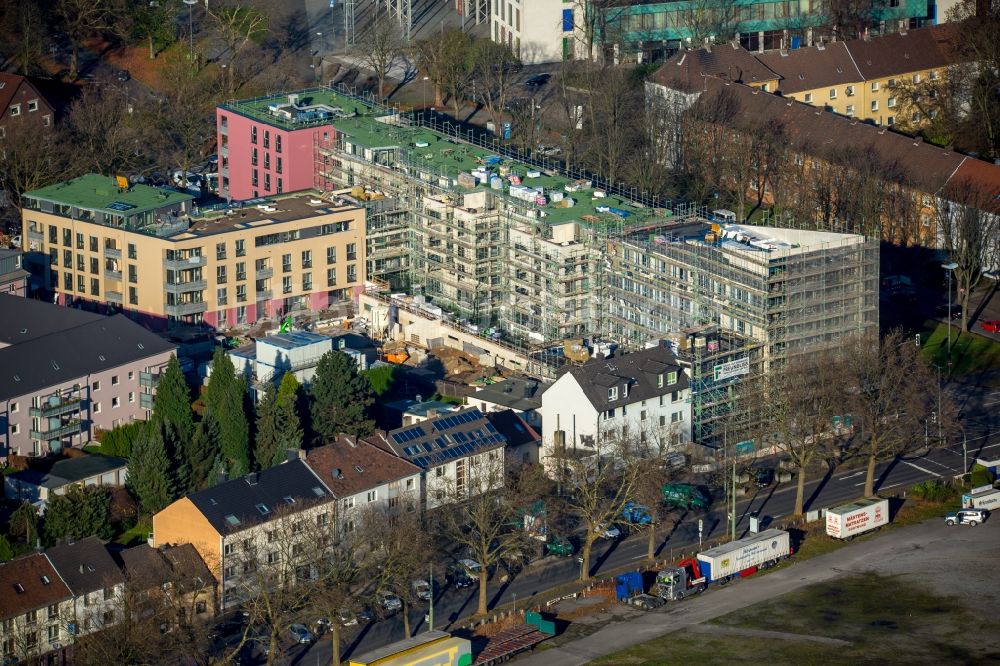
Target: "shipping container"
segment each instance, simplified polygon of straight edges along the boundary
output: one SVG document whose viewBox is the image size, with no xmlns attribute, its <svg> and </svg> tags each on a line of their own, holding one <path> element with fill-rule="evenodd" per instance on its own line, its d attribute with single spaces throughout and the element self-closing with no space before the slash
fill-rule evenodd
<svg viewBox="0 0 1000 666">
<path fill-rule="evenodd" d="M 887 499 L 873 497 L 860 499 L 851 503 L 828 509 L 826 513 L 826 531 L 829 536 L 840 539 L 850 539 L 858 535 L 885 525 L 889 523 L 889 508 Z"/>
<path fill-rule="evenodd" d="M 1000 509 L 1000 491 L 991 487 L 975 488 L 969 493 L 963 494 L 962 501 L 962 508 L 970 508 L 985 509 L 990 511 L 994 511 Z"/>
<path fill-rule="evenodd" d="M 771 529 L 744 538 L 721 545 L 698 554 L 700 573 L 711 582 L 729 578 L 747 570 L 770 565 L 791 554 L 789 534 L 783 530 Z"/>
</svg>

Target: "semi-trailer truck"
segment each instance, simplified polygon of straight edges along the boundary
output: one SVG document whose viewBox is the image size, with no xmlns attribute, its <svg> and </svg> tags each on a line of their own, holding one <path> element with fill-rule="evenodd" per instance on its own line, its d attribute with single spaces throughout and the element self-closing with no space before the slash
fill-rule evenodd
<svg viewBox="0 0 1000 666">
<path fill-rule="evenodd" d="M 792 554 L 789 533 L 779 529 L 771 529 L 709 549 L 697 555 L 699 563 L 699 573 L 705 578 L 707 583 L 724 583 L 737 576 L 745 576 L 750 575 L 760 569 L 767 568 Z"/>
<path fill-rule="evenodd" d="M 826 533 L 833 538 L 850 540 L 856 536 L 881 527 L 889 523 L 889 507 L 887 499 L 874 497 L 860 499 L 850 503 L 828 509 L 826 513 Z"/>
<path fill-rule="evenodd" d="M 678 562 L 675 566 L 667 567 L 657 573 L 656 579 L 653 591 L 657 596 L 669 601 L 678 601 L 688 596 L 699 593 L 705 589 L 707 584 L 706 578 L 700 573 L 698 560 L 694 558 L 688 558 Z"/>
</svg>

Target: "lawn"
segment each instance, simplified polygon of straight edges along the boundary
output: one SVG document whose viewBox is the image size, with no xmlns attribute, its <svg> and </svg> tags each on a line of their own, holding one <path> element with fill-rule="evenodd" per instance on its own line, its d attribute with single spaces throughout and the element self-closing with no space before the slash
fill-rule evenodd
<svg viewBox="0 0 1000 666">
<path fill-rule="evenodd" d="M 940 596 L 912 581 L 866 574 L 809 586 L 764 604 L 756 605 L 718 618 L 695 632 L 680 631 L 590 663 L 597 664 L 720 664 L 765 662 L 771 664 L 808 664 L 909 663 L 950 664 L 999 663 L 1000 647 L 971 637 L 1000 636 L 1000 621 L 988 614 L 972 614 L 958 599 Z M 827 645 L 797 636 L 846 640 L 846 645 Z M 733 634 L 746 631 L 783 633 L 753 636 Z"/>
<path fill-rule="evenodd" d="M 121 545 L 128 546 L 138 545 L 146 541 L 148 535 L 152 530 L 151 524 L 143 524 L 141 523 L 115 537 L 114 542 Z"/>
<path fill-rule="evenodd" d="M 951 343 L 952 375 L 964 375 L 1000 368 L 1000 343 L 973 333 L 960 331 L 960 325 L 953 325 L 951 329 Z M 944 368 L 948 359 L 948 327 L 945 323 L 933 322 L 929 328 L 921 334 L 922 342 L 921 355 L 929 361 Z"/>
</svg>

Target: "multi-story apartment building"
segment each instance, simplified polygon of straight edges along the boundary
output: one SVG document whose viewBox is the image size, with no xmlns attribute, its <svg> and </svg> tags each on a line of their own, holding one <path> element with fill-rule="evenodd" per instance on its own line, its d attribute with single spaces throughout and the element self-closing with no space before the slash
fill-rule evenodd
<svg viewBox="0 0 1000 666">
<path fill-rule="evenodd" d="M 0 564 L 0 655 L 6 663 L 27 662 L 40 656 L 62 649 L 73 641 L 68 624 L 72 616 L 73 595 L 43 552 L 28 554 Z"/>
<path fill-rule="evenodd" d="M 101 540 L 94 536 L 76 541 L 68 541 L 47 549 L 45 555 L 69 590 L 72 598 L 68 616 L 61 617 L 70 636 L 77 636 L 96 632 L 114 625 L 122 619 L 125 582 L 124 574 L 114 560 Z"/>
<path fill-rule="evenodd" d="M 23 266 L 23 259 L 24 253 L 19 250 L 0 249 L 0 293 L 12 294 L 18 296 L 26 296 L 28 291 L 28 278 L 30 274 Z"/>
<path fill-rule="evenodd" d="M 586 1 L 573 2 L 576 57 L 642 61 L 655 60 L 683 45 L 736 41 L 750 51 L 793 48 L 815 43 L 839 28 L 839 33 L 854 29 L 880 33 L 898 32 L 923 23 L 928 14 L 928 0 L 878 0 L 868 8 L 870 20 L 851 27 L 834 25 L 829 2 L 796 2 L 757 0 L 736 3 L 660 2 L 645 0 L 618 0 L 611 2 Z"/>
<path fill-rule="evenodd" d="M 92 440 L 98 430 L 109 430 L 122 423 L 147 418 L 152 409 L 155 386 L 176 346 L 120 314 L 109 317 L 6 294 L 0 295 L 0 372 L 0 459 L 10 455 L 40 456 L 58 452 L 67 447 L 80 447 Z"/>
<path fill-rule="evenodd" d="M 573 56 L 573 23 L 574 3 L 563 0 L 497 0 L 492 3 L 490 21 L 490 36 L 494 42 L 508 45 L 524 64 L 532 64 L 559 61 Z"/>
<path fill-rule="evenodd" d="M 87 301 L 109 305 L 151 325 L 203 324 L 220 328 L 301 311 L 317 311 L 349 301 L 365 280 L 365 211 L 340 199 L 330 201 L 306 192 L 263 199 L 252 204 L 193 210 L 190 195 L 143 185 L 121 187 L 109 178 L 93 174 L 24 194 L 23 234 L 30 250 L 48 258 L 49 286 L 62 304 Z"/>
</svg>

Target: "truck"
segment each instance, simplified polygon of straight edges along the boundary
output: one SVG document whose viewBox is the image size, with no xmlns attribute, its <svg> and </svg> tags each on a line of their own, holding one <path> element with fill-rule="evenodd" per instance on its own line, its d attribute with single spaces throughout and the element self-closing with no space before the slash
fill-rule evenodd
<svg viewBox="0 0 1000 666">
<path fill-rule="evenodd" d="M 703 591 L 707 585 L 706 577 L 701 574 L 698 560 L 694 558 L 687 558 L 680 561 L 674 566 L 667 567 L 657 573 L 655 583 L 652 591 L 661 598 L 668 601 L 679 601 L 686 597 Z"/>
<path fill-rule="evenodd" d="M 771 529 L 709 549 L 697 555 L 700 575 L 705 578 L 708 584 L 715 582 L 723 584 L 738 576 L 745 577 L 771 566 L 792 554 L 789 533 L 779 529 Z"/>
<path fill-rule="evenodd" d="M 1000 489 L 995 489 L 991 486 L 983 486 L 973 489 L 968 493 L 963 494 L 962 499 L 962 508 L 968 508 L 985 509 L 991 511 L 1000 509 Z"/>
<path fill-rule="evenodd" d="M 876 497 L 869 497 L 860 499 L 850 503 L 827 509 L 826 514 L 826 533 L 833 538 L 850 540 L 859 535 L 886 525 L 889 521 L 889 509 L 888 500 Z"/>
<path fill-rule="evenodd" d="M 683 509 L 707 509 L 709 505 L 709 499 L 703 492 L 693 485 L 680 483 L 668 483 L 663 485 L 662 490 L 663 501 L 667 505 Z"/>
</svg>

